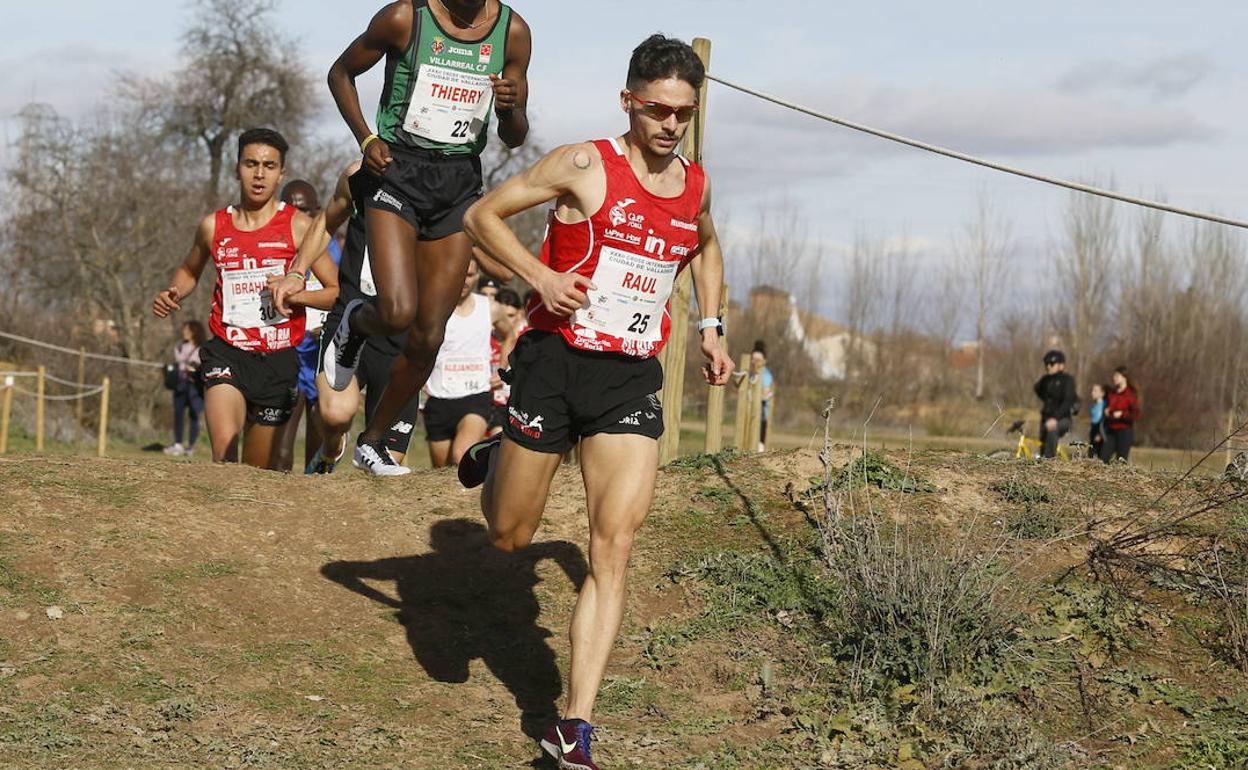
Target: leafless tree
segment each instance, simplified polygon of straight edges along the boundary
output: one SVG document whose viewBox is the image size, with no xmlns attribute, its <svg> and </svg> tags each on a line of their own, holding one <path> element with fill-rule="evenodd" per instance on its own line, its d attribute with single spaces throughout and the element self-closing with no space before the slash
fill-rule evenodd
<svg viewBox="0 0 1248 770">
<path fill-rule="evenodd" d="M 295 144 L 312 112 L 313 96 L 312 79 L 296 54 L 298 42 L 281 34 L 276 0 L 257 0 L 243 4 L 228 0 L 196 0 L 196 12 L 191 25 L 183 35 L 183 65 L 170 78 L 151 80 L 130 77 L 122 83 L 123 94 L 142 108 L 143 116 L 169 134 L 200 148 L 207 159 L 202 204 L 210 210 L 222 202 L 222 178 L 230 165 L 229 144 L 241 131 L 257 126 L 269 126 L 281 131 Z"/>
<path fill-rule="evenodd" d="M 140 119 L 131 112 L 97 116 L 80 124 L 70 123 L 47 108 L 29 107 L 22 113 L 16 157 L 8 176 L 16 200 L 6 226 L 15 265 L 40 301 L 43 313 L 61 319 L 62 342 L 80 342 L 93 350 L 110 349 L 127 358 L 154 360 L 165 358 L 169 322 L 156 320 L 149 311 L 152 296 L 168 281 L 169 268 L 185 253 L 198 213 L 193 181 L 185 171 L 178 149 L 145 132 Z M 150 423 L 152 395 L 149 382 L 139 379 L 125 381 L 127 399 L 140 419 Z M 110 332 L 106 339 L 89 339 L 94 321 L 103 321 Z"/>
<path fill-rule="evenodd" d="M 983 399 L 985 391 L 985 362 L 989 329 L 1002 299 L 1009 264 L 1014 248 L 1011 224 L 995 210 L 987 194 L 982 191 L 977 200 L 975 217 L 955 240 L 956 265 L 970 294 L 971 306 L 975 321 L 975 335 L 977 351 L 974 396 L 977 400 Z"/>
<path fill-rule="evenodd" d="M 1099 197 L 1080 193 L 1072 193 L 1066 208 L 1063 237 L 1053 255 L 1058 297 L 1052 320 L 1054 326 L 1072 351 L 1070 358 L 1072 370 L 1076 376 L 1085 375 L 1107 335 L 1111 290 L 1118 249 L 1118 230 L 1113 202 Z"/>
</svg>

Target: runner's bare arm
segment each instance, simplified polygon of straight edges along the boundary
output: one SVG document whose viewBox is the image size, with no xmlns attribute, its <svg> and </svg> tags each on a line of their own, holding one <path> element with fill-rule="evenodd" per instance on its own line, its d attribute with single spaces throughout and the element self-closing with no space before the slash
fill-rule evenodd
<svg viewBox="0 0 1248 770">
<path fill-rule="evenodd" d="M 709 176 L 706 180 L 701 212 L 698 219 L 699 250 L 689 266 L 693 273 L 693 282 L 698 306 L 703 318 L 720 317 L 723 280 L 723 257 L 711 211 L 711 186 Z M 724 349 L 719 330 L 712 328 L 701 331 L 702 339 L 701 348 L 708 361 L 703 368 L 703 376 L 710 385 L 723 385 L 728 382 L 734 367 L 733 361 Z"/>
<path fill-rule="evenodd" d="M 509 216 L 555 199 L 581 210 L 589 208 L 585 204 L 596 188 L 606 186 L 600 156 L 592 144 L 583 143 L 558 147 L 532 167 L 495 188 L 470 208 L 464 218 L 465 231 L 482 249 L 518 275 L 538 291 L 546 308 L 554 313 L 565 316 L 584 306 L 588 300 L 585 290 L 596 288 L 588 278 L 574 273 L 557 273 L 544 264 L 523 245 L 504 221 Z"/>
<path fill-rule="evenodd" d="M 211 245 L 215 232 L 215 215 L 208 215 L 202 220 L 197 228 L 192 247 L 183 261 L 175 271 L 168 288 L 158 293 L 153 301 L 153 313 L 158 317 L 165 318 L 171 313 L 181 310 L 179 302 L 193 292 L 204 269 L 211 257 Z"/>
<path fill-rule="evenodd" d="M 491 76 L 495 98 L 495 113 L 498 118 L 498 136 L 510 149 L 524 144 L 529 128 L 526 109 L 528 94 L 527 71 L 530 62 L 532 45 L 531 30 L 523 18 L 513 10 L 509 26 L 506 45 L 507 58 L 500 76 Z"/>
<path fill-rule="evenodd" d="M 514 279 L 515 273 L 500 262 L 492 257 L 477 245 L 475 243 L 472 248 L 473 256 L 482 270 L 488 275 L 501 283 L 506 283 Z"/>
<path fill-rule="evenodd" d="M 353 161 L 344 171 L 338 180 L 333 197 L 319 215 L 312 220 L 309 230 L 299 245 L 299 251 L 286 276 L 275 282 L 270 283 L 274 306 L 282 316 L 289 316 L 289 298 L 305 289 L 305 282 L 300 276 L 305 275 L 326 251 L 334 235 L 350 216 L 353 208 L 349 179 L 362 165 L 362 161 Z M 318 274 L 318 279 L 324 279 Z"/>
<path fill-rule="evenodd" d="M 328 86 L 340 112 L 358 143 L 363 143 L 372 133 L 362 111 L 355 79 L 372 68 L 387 54 L 400 51 L 406 47 L 412 26 L 412 5 L 406 2 L 392 2 L 384 7 L 374 16 L 365 32 L 355 39 L 332 65 L 328 75 Z M 388 145 L 382 140 L 373 140 L 364 153 L 365 164 L 371 173 L 380 175 L 391 161 Z"/>
<path fill-rule="evenodd" d="M 309 307 L 327 311 L 333 308 L 339 289 L 337 267 L 323 245 L 319 254 L 311 268 L 313 273 L 322 284 L 323 289 L 307 290 L 305 281 L 294 279 L 300 286 L 301 290 L 285 296 L 285 304 Z M 299 211 L 292 220 L 292 233 L 301 251 L 305 243 L 315 239 L 320 219 L 315 220 Z M 285 276 L 271 276 L 268 280 L 268 287 L 273 294 L 275 307 L 277 294 L 276 287 L 284 283 L 289 274 Z M 289 307 L 282 315 L 289 315 Z"/>
</svg>

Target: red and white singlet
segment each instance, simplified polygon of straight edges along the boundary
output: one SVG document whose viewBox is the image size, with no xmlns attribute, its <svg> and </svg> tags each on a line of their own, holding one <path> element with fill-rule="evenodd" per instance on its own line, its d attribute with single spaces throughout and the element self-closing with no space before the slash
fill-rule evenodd
<svg viewBox="0 0 1248 770">
<path fill-rule="evenodd" d="M 233 206 L 218 211 L 215 216 L 213 258 L 217 273 L 209 324 L 212 333 L 234 347 L 251 352 L 275 352 L 294 346 L 302 339 L 305 329 L 305 313 L 302 307 L 292 308 L 292 315 L 286 319 L 275 310 L 266 282 L 269 275 L 284 276 L 298 253 L 292 227 L 295 209 L 281 202 L 269 223 L 254 231 L 244 231 L 235 227 Z"/>
<path fill-rule="evenodd" d="M 547 312 L 536 293 L 529 303 L 529 320 L 533 328 L 559 333 L 571 347 L 591 351 L 612 352 L 640 358 L 657 356 L 670 335 L 668 304 L 677 275 L 697 253 L 699 247 L 698 224 L 705 188 L 705 175 L 698 165 L 678 156 L 686 171 L 685 189 L 678 197 L 662 197 L 647 191 L 637 178 L 617 139 L 593 141 L 602 157 L 607 184 L 604 204 L 589 219 L 575 224 L 563 223 L 553 212 L 540 257 L 554 271 L 588 276 L 598 288 L 589 292 L 589 306 L 565 318 Z"/>
</svg>

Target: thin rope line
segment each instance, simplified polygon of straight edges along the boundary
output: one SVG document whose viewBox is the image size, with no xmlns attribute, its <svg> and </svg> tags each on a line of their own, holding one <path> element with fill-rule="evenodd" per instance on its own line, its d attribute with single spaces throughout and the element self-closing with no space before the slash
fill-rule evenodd
<svg viewBox="0 0 1248 770">
<path fill-rule="evenodd" d="M 17 371 L 0 371 L 0 378 L 7 377 L 38 377 L 38 372 Z"/>
<path fill-rule="evenodd" d="M 67 387 L 72 387 L 80 390 L 84 390 L 93 386 L 86 384 L 80 384 L 76 381 L 68 380 L 57 377 L 49 373 L 45 373 L 45 379 Z"/>
<path fill-rule="evenodd" d="M 38 340 L 0 331 L 0 337 L 52 350 L 74 355 L 84 355 L 88 358 L 130 365 L 163 368 L 165 364 L 109 355 L 90 353 L 83 353 L 78 350 L 55 345 Z"/>
<path fill-rule="evenodd" d="M 1248 222 L 1171 205 L 1048 176 L 1009 166 L 864 125 L 823 113 L 766 93 L 708 74 L 707 78 L 727 87 L 755 97 L 831 123 L 887 140 L 991 169 L 1040 182 L 1157 210 L 1235 227 L 1248 229 Z"/>
<path fill-rule="evenodd" d="M 97 386 L 89 391 L 71 395 L 60 395 L 56 396 L 44 394 L 42 398 L 47 401 L 69 401 L 83 399 L 93 396 L 103 391 L 103 386 Z M 15 385 L 11 387 L 19 393 L 38 398 L 38 393 L 34 391 L 30 391 Z"/>
</svg>

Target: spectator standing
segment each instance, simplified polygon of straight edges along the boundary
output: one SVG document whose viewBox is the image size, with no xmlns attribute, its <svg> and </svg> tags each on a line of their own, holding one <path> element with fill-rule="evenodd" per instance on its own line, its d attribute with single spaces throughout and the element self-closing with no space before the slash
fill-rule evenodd
<svg viewBox="0 0 1248 770">
<path fill-rule="evenodd" d="M 1110 392 L 1106 401 L 1103 433 L 1104 437 L 1100 456 L 1104 462 L 1109 463 L 1116 457 L 1120 458 L 1125 462 L 1129 460 L 1129 456 L 1134 440 L 1134 425 L 1142 415 L 1138 393 L 1131 383 L 1126 368 L 1121 366 L 1114 371 Z"/>
<path fill-rule="evenodd" d="M 200 321 L 186 321 L 180 328 L 181 339 L 174 347 L 174 356 L 177 375 L 177 382 L 173 392 L 174 428 L 175 444 L 164 448 L 164 453 L 173 456 L 191 456 L 198 437 L 200 416 L 203 411 L 203 399 L 202 380 L 200 376 L 200 347 L 206 340 L 206 331 Z M 189 413 L 189 440 L 185 446 L 182 442 L 186 426 L 184 421 Z"/>
<path fill-rule="evenodd" d="M 1090 395 L 1091 401 L 1089 409 L 1090 427 L 1088 457 L 1099 457 L 1104 438 L 1103 433 L 1103 423 L 1105 408 L 1105 399 L 1108 388 L 1100 383 L 1092 384 Z"/>
<path fill-rule="evenodd" d="M 1050 350 L 1043 357 L 1046 373 L 1034 386 L 1035 393 L 1042 401 L 1040 425 L 1040 439 L 1043 445 L 1042 458 L 1055 458 L 1058 444 L 1062 436 L 1070 431 L 1072 418 L 1077 401 L 1077 390 L 1074 377 L 1066 372 L 1066 357 L 1061 350 Z"/>
<path fill-rule="evenodd" d="M 757 451 L 761 452 L 765 451 L 772 402 L 774 394 L 774 377 L 767 365 L 766 347 L 764 340 L 756 340 L 751 355 L 749 372 L 739 372 L 734 375 L 738 388 L 746 381 L 747 375 L 749 384 L 753 386 L 761 382 L 761 408 L 760 431 L 758 438 Z"/>
</svg>

